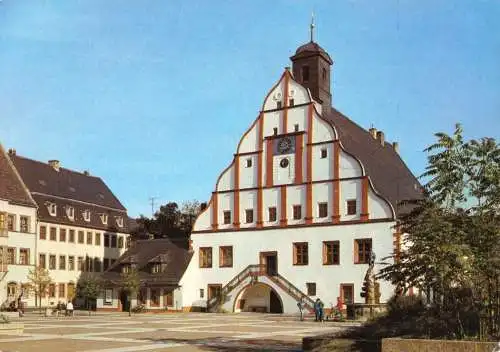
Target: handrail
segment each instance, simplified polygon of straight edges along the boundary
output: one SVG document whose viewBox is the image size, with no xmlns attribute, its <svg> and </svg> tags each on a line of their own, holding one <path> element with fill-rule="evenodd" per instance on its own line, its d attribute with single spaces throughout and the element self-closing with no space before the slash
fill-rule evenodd
<svg viewBox="0 0 500 352">
<path fill-rule="evenodd" d="M 289 292 L 295 291 L 294 293 L 297 298 L 300 298 L 304 300 L 312 307 L 314 306 L 314 302 L 310 297 L 306 295 L 299 289 L 288 280 L 284 277 L 278 273 L 277 272 L 274 276 L 274 280 L 276 280 L 276 276 L 280 280 L 285 283 L 285 285 Z M 273 277 L 271 277 L 271 280 L 273 280 Z"/>
</svg>

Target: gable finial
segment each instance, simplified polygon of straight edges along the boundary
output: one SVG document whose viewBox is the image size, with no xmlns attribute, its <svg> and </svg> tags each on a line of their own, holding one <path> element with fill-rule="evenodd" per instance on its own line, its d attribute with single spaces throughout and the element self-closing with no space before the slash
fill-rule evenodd
<svg viewBox="0 0 500 352">
<path fill-rule="evenodd" d="M 313 42 L 314 42 L 314 30 L 315 26 L 314 19 L 314 12 L 312 12 L 310 28 L 310 41 Z"/>
</svg>

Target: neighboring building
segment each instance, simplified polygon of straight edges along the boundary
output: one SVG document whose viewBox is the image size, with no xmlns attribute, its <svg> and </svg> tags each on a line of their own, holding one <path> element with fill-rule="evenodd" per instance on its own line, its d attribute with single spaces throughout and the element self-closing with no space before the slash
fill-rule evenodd
<svg viewBox="0 0 500 352">
<path fill-rule="evenodd" d="M 194 255 L 181 281 L 184 310 L 202 307 L 215 308 L 218 295 L 223 297 L 222 308 L 234 312 L 244 311 L 297 312 L 297 301 L 303 297 L 310 308 L 315 298 L 321 298 L 327 308 L 341 296 L 345 302 L 365 302 L 360 293 L 372 249 L 379 260 L 392 254 L 398 247 L 396 221 L 402 210 L 398 205 L 400 200 L 421 198 L 420 185 L 397 153 L 397 144 L 386 143 L 384 133 L 373 128 L 367 131 L 332 107 L 330 86 L 332 58 L 316 43 L 312 41 L 300 47 L 292 58 L 292 70 L 287 68 L 266 96 L 259 115 L 241 138 L 231 164 L 220 174 L 207 209 L 197 218 L 191 238 Z M 383 303 L 394 293 L 394 287 L 384 280 L 380 285 L 380 299 Z"/>
<path fill-rule="evenodd" d="M 123 271 L 137 270 L 141 284 L 141 288 L 137 296 L 132 299 L 132 307 L 138 304 L 143 304 L 146 310 L 151 311 L 180 310 L 182 306 L 182 299 L 179 281 L 186 269 L 192 255 L 188 248 L 186 241 L 166 239 L 136 240 L 131 246 L 108 271 L 102 274 L 105 284 L 102 297 L 97 300 L 97 309 L 105 311 L 127 311 L 129 303 L 126 292 L 122 290 L 121 279 Z"/>
<path fill-rule="evenodd" d="M 34 304 L 34 296 L 23 290 L 23 284 L 27 284 L 27 277 L 30 269 L 34 268 L 35 262 L 36 222 L 37 206 L 6 153 L 0 143 L 0 307 L 9 306 L 13 301 L 17 305 L 19 298 L 28 304 Z"/>
<path fill-rule="evenodd" d="M 125 208 L 101 179 L 86 172 L 82 173 L 62 168 L 59 161 L 53 160 L 45 163 L 17 156 L 14 150 L 8 154 L 18 172 L 38 206 L 38 222 L 32 224 L 31 232 L 37 232 L 35 264 L 49 270 L 53 283 L 48 290 L 46 299 L 41 303 L 62 301 L 67 302 L 75 297 L 77 281 L 82 272 L 101 272 L 112 266 L 118 257 L 125 251 L 129 241 L 128 218 Z"/>
</svg>

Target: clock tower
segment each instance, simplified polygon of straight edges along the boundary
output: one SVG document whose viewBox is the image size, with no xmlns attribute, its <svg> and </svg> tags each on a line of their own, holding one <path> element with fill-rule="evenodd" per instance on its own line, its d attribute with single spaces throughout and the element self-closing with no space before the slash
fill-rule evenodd
<svg viewBox="0 0 500 352">
<path fill-rule="evenodd" d="M 331 74 L 331 67 L 333 61 L 327 52 L 315 42 L 313 36 L 314 24 L 312 21 L 311 26 L 311 33 L 310 42 L 299 47 L 294 55 L 290 58 L 293 64 L 293 74 L 295 79 L 310 90 L 312 97 L 322 105 L 323 113 L 328 113 L 332 105 L 332 96 L 330 88 Z"/>
</svg>

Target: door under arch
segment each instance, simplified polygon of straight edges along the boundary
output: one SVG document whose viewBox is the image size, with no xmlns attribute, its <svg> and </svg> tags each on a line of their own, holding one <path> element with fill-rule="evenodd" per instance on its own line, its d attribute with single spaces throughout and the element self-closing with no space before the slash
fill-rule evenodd
<svg viewBox="0 0 500 352">
<path fill-rule="evenodd" d="M 283 308 L 280 300 L 276 292 L 272 289 L 270 291 L 270 313 L 283 313 Z"/>
</svg>

